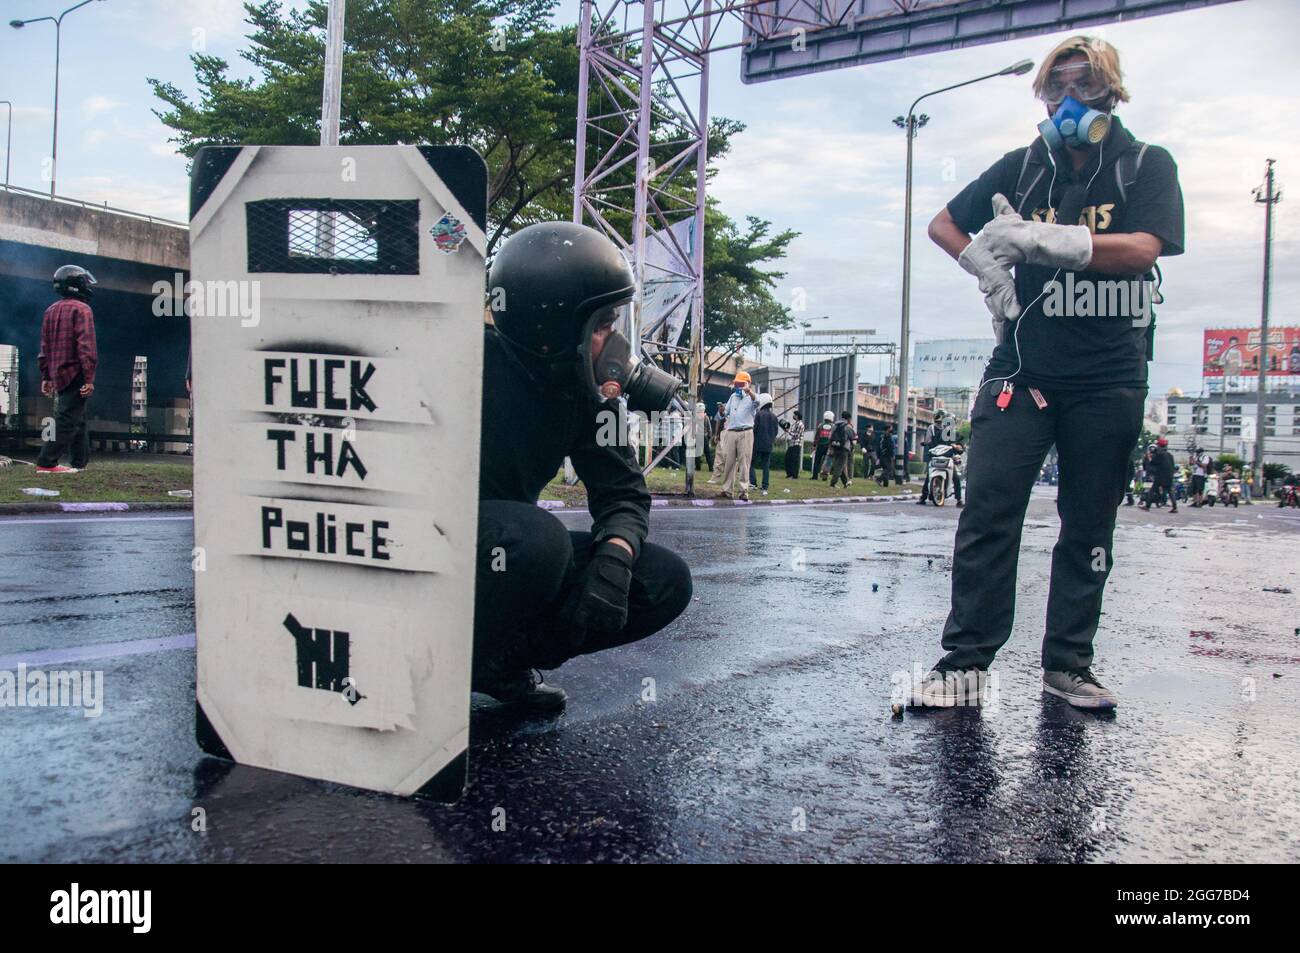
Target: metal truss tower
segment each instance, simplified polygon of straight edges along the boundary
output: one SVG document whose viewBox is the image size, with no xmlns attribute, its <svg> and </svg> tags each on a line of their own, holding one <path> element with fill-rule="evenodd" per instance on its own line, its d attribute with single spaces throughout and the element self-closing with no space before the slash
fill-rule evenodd
<svg viewBox="0 0 1300 953">
<path fill-rule="evenodd" d="M 688 367 L 689 402 L 679 408 L 692 418 L 701 386 L 703 355 L 703 267 L 705 198 L 709 123 L 709 58 L 711 52 L 744 46 L 796 30 L 827 25 L 815 3 L 776 17 L 763 11 L 773 6 L 765 0 L 582 0 L 579 28 L 580 66 L 578 96 L 573 220 L 601 229 L 628 254 L 639 285 L 627 331 L 649 356 Z M 667 316 L 682 306 L 688 308 L 689 345 L 673 346 L 663 340 Z M 646 292 L 657 287 L 670 289 L 657 301 L 654 317 L 645 313 Z M 687 493 L 693 490 L 693 467 L 687 467 Z M 668 451 L 663 447 L 651 467 Z"/>
</svg>

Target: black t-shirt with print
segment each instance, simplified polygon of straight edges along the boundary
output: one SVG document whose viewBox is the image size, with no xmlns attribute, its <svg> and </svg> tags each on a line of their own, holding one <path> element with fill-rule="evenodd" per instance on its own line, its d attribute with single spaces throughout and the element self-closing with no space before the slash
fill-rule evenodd
<svg viewBox="0 0 1300 953">
<path fill-rule="evenodd" d="M 1143 317 L 1142 302 L 1149 302 L 1149 287 L 1141 286 L 1142 275 L 1126 276 L 1087 271 L 1057 273 L 1055 268 L 1024 264 L 1015 268 L 1016 294 L 1022 310 L 1019 321 L 1008 326 L 1004 342 L 995 348 L 985 372 L 985 379 L 1007 377 L 1030 386 L 1073 390 L 1112 386 L 1147 386 L 1147 338 L 1153 329 Z M 1048 197 L 1053 171 L 1042 139 L 1029 146 L 1037 152 L 1030 171 L 1041 164 L 1044 173 L 1020 203 L 1025 219 L 1053 222 L 1066 189 L 1090 182 L 1077 223 L 1088 225 L 1094 234 L 1148 232 L 1163 242 L 1162 257 L 1183 253 L 1184 212 L 1176 165 L 1166 149 L 1148 145 L 1126 199 L 1121 196 L 1115 165 L 1121 155 L 1134 149 L 1134 138 L 1114 117 L 1106 139 L 1076 174 L 1067 157 L 1057 157 L 1055 182 Z M 1000 192 L 1012 203 L 1026 157 L 1025 147 L 1008 153 L 960 193 L 946 206 L 957 227 L 969 233 L 976 233 L 993 218 L 992 196 Z M 1055 276 L 1055 283 L 1049 293 L 1038 296 Z"/>
</svg>

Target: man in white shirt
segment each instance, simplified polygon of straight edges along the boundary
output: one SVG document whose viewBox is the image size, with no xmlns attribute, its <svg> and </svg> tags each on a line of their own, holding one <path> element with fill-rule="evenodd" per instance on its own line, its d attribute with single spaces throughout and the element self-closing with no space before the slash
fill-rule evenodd
<svg viewBox="0 0 1300 953">
<path fill-rule="evenodd" d="M 1192 470 L 1192 483 L 1191 488 L 1192 502 L 1191 507 L 1196 508 L 1204 505 L 1204 496 L 1207 476 L 1212 464 L 1212 459 L 1208 453 L 1202 449 L 1198 448 L 1193 450 L 1190 462 Z"/>
<path fill-rule="evenodd" d="M 751 386 L 752 382 L 750 375 L 744 371 L 738 371 L 733 384 L 733 392 L 725 407 L 726 419 L 719 446 L 719 456 L 722 473 L 722 495 L 748 502 L 747 479 L 753 448 L 753 427 L 758 408 L 757 397 Z M 732 490 L 733 476 L 738 484 L 738 493 Z"/>
</svg>

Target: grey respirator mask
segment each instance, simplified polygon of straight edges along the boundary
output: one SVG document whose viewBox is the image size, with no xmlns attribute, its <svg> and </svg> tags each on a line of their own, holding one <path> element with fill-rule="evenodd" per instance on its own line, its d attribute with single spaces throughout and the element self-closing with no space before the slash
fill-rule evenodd
<svg viewBox="0 0 1300 953">
<path fill-rule="evenodd" d="M 624 306 L 599 308 L 588 321 L 578 344 L 579 369 L 588 390 L 596 400 L 603 401 L 621 397 L 625 398 L 629 409 L 648 413 L 666 410 L 682 385 L 678 378 L 641 359 L 634 352 L 631 342 L 619 331 L 610 331 L 598 356 L 592 361 L 591 342 L 594 329 L 619 318 Z"/>
</svg>

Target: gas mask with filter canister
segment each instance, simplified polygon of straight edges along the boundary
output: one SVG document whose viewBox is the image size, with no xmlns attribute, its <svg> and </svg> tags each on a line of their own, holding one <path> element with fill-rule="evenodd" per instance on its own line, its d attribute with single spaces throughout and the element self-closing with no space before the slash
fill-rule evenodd
<svg viewBox="0 0 1300 953">
<path fill-rule="evenodd" d="M 1052 112 L 1051 117 L 1039 123 L 1038 128 L 1049 148 L 1055 151 L 1064 146 L 1083 148 L 1097 144 L 1105 138 L 1110 126 L 1109 101 L 1111 91 L 1108 81 L 1087 62 L 1066 63 L 1052 68 L 1039 94 L 1041 99 Z"/>
<path fill-rule="evenodd" d="M 604 307 L 593 313 L 582 333 L 578 342 L 579 369 L 587 389 L 603 401 L 623 396 L 631 410 L 650 412 L 667 409 L 682 384 L 680 380 L 634 354 L 631 342 L 619 331 L 610 329 L 597 355 L 593 347 L 594 332 L 603 326 L 621 321 L 626 315 L 627 304 Z"/>
</svg>

